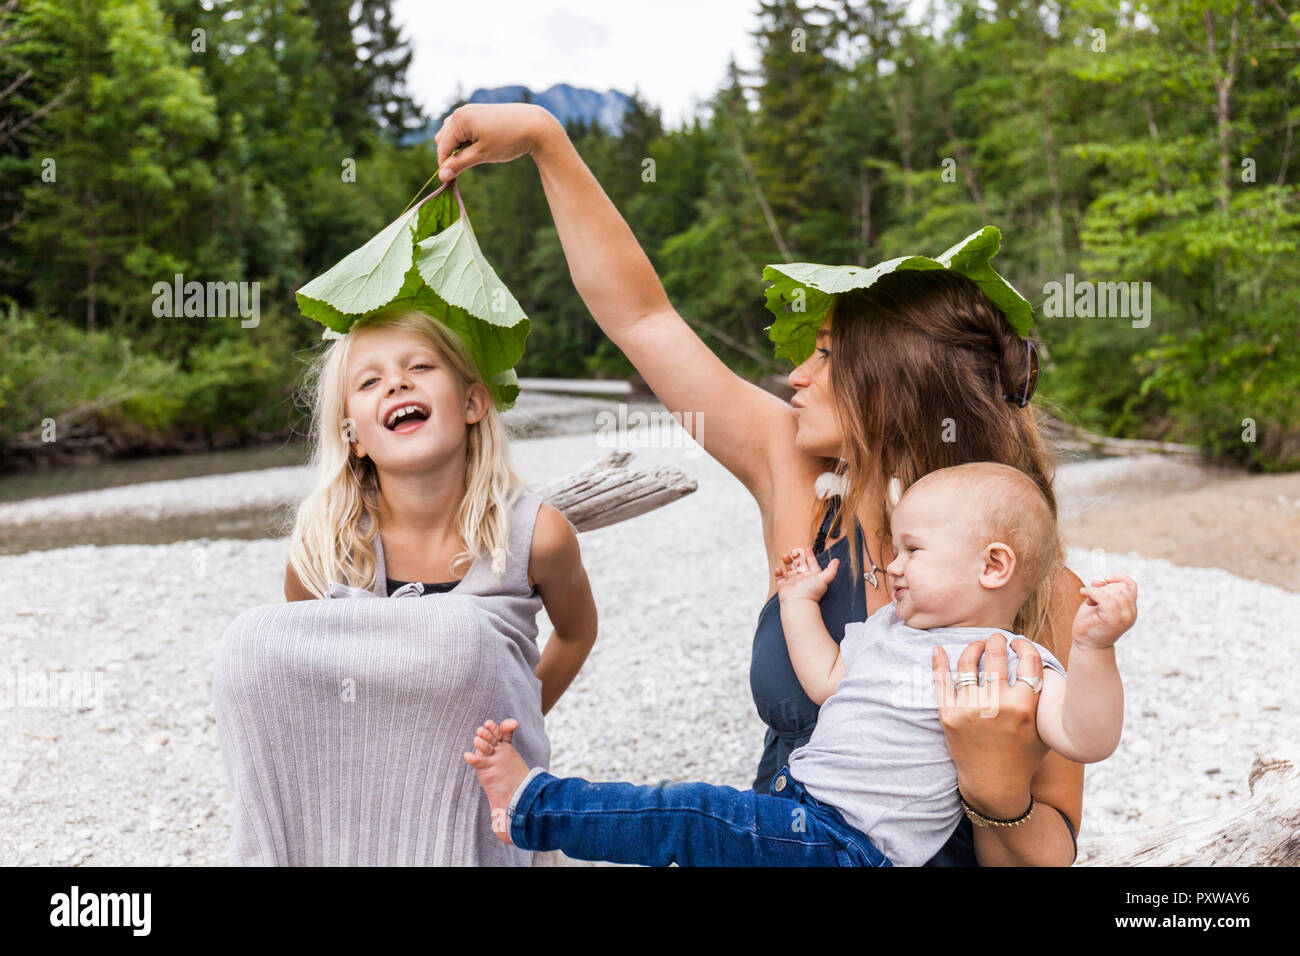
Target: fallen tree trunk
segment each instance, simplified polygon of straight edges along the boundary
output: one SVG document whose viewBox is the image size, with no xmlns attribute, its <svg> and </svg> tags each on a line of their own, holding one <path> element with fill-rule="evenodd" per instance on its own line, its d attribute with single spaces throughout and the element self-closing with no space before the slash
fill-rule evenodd
<svg viewBox="0 0 1300 956">
<path fill-rule="evenodd" d="M 633 471 L 624 466 L 634 457 L 631 452 L 615 451 L 536 491 L 540 496 L 564 514 L 579 532 L 605 527 L 666 505 L 696 490 L 697 481 L 675 467 L 657 466 L 647 471 Z"/>
<path fill-rule="evenodd" d="M 1215 816 L 1166 827 L 1080 840 L 1078 866 L 1300 866 L 1300 756 L 1286 757 L 1256 757 L 1248 779 L 1251 796 L 1244 806 Z"/>
<path fill-rule="evenodd" d="M 1204 458 L 1202 450 L 1196 446 L 1162 441 L 1118 438 L 1091 432 L 1074 425 L 1068 424 L 1039 409 L 1042 426 L 1052 445 L 1063 450 L 1091 452 L 1114 456 L 1131 456 L 1153 454 L 1161 454 L 1198 459 Z"/>
</svg>

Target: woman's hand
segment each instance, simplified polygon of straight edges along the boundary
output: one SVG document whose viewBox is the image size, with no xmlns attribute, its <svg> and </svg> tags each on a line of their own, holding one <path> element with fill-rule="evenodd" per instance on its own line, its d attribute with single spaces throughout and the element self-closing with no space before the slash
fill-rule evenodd
<svg viewBox="0 0 1300 956">
<path fill-rule="evenodd" d="M 1006 637 L 995 633 L 986 640 L 967 645 L 958 662 L 957 674 L 978 673 L 981 653 L 986 655 L 984 672 L 994 678 L 982 686 L 967 685 L 955 692 L 948 659 L 942 647 L 933 648 L 934 679 L 939 703 L 939 714 L 950 754 L 957 768 L 959 787 L 963 797 L 982 815 L 1003 820 L 1017 817 L 1029 807 L 1031 778 L 1048 750 L 1036 730 L 1037 696 L 1021 681 L 1010 687 L 1006 684 L 1007 664 Z M 1019 657 L 1017 675 L 1042 678 L 1042 659 L 1031 643 L 1021 638 L 1015 646 Z"/>
<path fill-rule="evenodd" d="M 448 182 L 464 170 L 478 164 L 508 162 L 535 150 L 545 133 L 557 128 L 563 133 L 563 128 L 551 113 L 536 104 L 467 104 L 458 108 L 449 115 L 433 138 L 438 148 L 439 177 L 444 182 Z"/>
</svg>

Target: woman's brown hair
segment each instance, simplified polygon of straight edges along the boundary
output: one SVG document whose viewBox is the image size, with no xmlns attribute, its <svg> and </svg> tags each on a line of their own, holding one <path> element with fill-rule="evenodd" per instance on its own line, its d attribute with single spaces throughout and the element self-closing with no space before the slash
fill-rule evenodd
<svg viewBox="0 0 1300 956">
<path fill-rule="evenodd" d="M 1055 524 L 1057 505 L 1052 486 L 1053 462 L 1031 405 L 1019 406 L 1031 369 L 1026 342 L 972 280 L 947 270 L 903 270 L 883 277 L 869 288 L 840 294 L 834 302 L 831 323 L 831 380 L 842 438 L 843 472 L 848 480 L 840 514 L 854 515 L 868 495 L 877 494 L 882 502 L 882 537 L 872 549 L 879 555 L 889 540 L 890 480 L 897 477 L 899 495 L 922 476 L 941 468 L 978 461 L 998 462 L 1016 468 L 1032 479 L 1046 497 Z M 1048 603 L 1063 555 L 1058 536 L 1055 563 L 1016 617 L 1015 630 L 1055 651 L 1046 628 Z M 852 574 L 860 574 L 860 547 L 853 527 Z M 823 502 L 816 519 L 819 527 L 829 504 Z"/>
</svg>

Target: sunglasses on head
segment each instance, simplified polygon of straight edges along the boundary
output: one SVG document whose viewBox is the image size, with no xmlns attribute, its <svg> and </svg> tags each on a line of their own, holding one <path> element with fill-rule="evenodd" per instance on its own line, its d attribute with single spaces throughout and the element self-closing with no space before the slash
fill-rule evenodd
<svg viewBox="0 0 1300 956">
<path fill-rule="evenodd" d="M 1035 391 L 1039 375 L 1039 358 L 1036 348 L 1031 340 L 1026 340 L 1028 356 L 1029 372 L 1025 382 L 1024 393 L 1020 396 L 1004 394 L 1004 399 L 1015 402 L 1022 408 L 1028 405 Z"/>
</svg>

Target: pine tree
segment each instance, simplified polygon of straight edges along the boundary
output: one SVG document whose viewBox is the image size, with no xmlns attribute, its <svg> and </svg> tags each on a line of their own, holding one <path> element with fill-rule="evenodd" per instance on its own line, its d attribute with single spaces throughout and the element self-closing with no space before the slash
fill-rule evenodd
<svg viewBox="0 0 1300 956">
<path fill-rule="evenodd" d="M 762 120 L 743 147 L 753 155 L 754 174 L 763 191 L 788 252 L 785 257 L 804 258 L 819 231 L 812 224 L 828 190 L 816 133 L 825 116 L 839 69 L 829 55 L 834 36 L 828 8 L 814 4 L 802 9 L 796 0 L 761 0 L 759 7 L 760 28 L 754 33 L 759 45 L 759 68 L 752 78 L 756 80 L 757 106 Z"/>
<path fill-rule="evenodd" d="M 347 143 L 360 144 L 368 135 L 379 131 L 395 142 L 407 131 L 420 125 L 420 111 L 405 92 L 405 75 L 413 54 L 394 20 L 390 0 L 310 0 L 307 7 L 316 27 L 316 45 L 324 68 L 332 80 L 332 123 Z"/>
<path fill-rule="evenodd" d="M 82 314 L 87 328 L 93 330 L 106 314 L 118 328 L 140 328 L 153 322 L 149 310 L 152 284 L 205 261 L 213 242 L 202 212 L 211 197 L 213 181 L 201 156 L 218 131 L 213 100 L 204 90 L 197 70 L 184 66 L 185 53 L 171 41 L 156 0 L 66 0 L 58 4 L 34 3 L 31 22 L 41 39 L 62 51 L 42 78 L 47 91 L 78 80 L 64 107 L 48 115 L 50 158 L 54 160 L 54 180 L 33 182 L 23 192 L 28 217 L 18 228 L 18 239 L 32 260 L 31 288 L 37 304 L 66 315 Z"/>
</svg>

